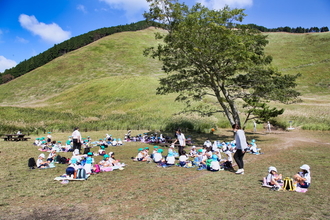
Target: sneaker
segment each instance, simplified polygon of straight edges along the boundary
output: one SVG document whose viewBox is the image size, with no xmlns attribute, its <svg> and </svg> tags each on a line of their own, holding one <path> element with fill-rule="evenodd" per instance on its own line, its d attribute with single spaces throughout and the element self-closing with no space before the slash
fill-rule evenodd
<svg viewBox="0 0 330 220">
<path fill-rule="evenodd" d="M 244 174 L 244 169 L 239 169 L 234 173 L 239 174 Z"/>
</svg>

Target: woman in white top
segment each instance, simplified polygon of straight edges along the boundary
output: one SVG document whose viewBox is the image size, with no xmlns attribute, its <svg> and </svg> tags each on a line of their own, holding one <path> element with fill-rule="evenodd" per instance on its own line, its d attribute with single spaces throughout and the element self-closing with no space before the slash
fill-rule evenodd
<svg viewBox="0 0 330 220">
<path fill-rule="evenodd" d="M 241 129 L 240 125 L 236 124 L 233 124 L 232 127 L 235 134 L 236 151 L 234 155 L 234 159 L 237 164 L 239 169 L 236 172 L 236 174 L 244 174 L 244 164 L 243 159 L 245 152 L 248 147 L 247 145 L 246 138 L 244 130 Z"/>
<path fill-rule="evenodd" d="M 180 156 L 184 154 L 183 151 L 183 150 L 186 145 L 186 139 L 184 135 L 179 128 L 178 130 L 177 128 L 176 134 L 176 138 L 175 142 L 172 143 L 175 144 L 178 140 L 179 142 L 179 152 L 178 150 L 179 156 Z"/>
<path fill-rule="evenodd" d="M 73 146 L 73 150 L 78 149 L 79 151 L 79 155 L 80 153 L 82 141 L 81 135 L 79 131 L 79 130 L 78 126 L 77 128 L 75 128 L 73 133 L 72 134 Z"/>
</svg>

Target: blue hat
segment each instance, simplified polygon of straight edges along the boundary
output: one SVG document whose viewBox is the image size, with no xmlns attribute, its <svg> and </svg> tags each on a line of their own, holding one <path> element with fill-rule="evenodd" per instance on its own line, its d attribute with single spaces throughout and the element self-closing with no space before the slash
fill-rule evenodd
<svg viewBox="0 0 330 220">
<path fill-rule="evenodd" d="M 212 154 L 212 159 L 213 161 L 217 161 L 218 160 L 218 156 L 214 154 L 213 156 Z"/>
</svg>

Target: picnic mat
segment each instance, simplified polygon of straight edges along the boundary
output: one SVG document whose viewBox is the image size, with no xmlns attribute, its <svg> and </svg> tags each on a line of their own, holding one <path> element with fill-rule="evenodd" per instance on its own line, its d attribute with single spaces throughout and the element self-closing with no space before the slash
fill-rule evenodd
<svg viewBox="0 0 330 220">
<path fill-rule="evenodd" d="M 62 175 L 58 177 L 55 177 L 54 180 L 59 181 L 63 180 L 76 181 L 83 181 L 88 179 L 90 175 L 91 174 L 87 174 L 86 176 L 86 179 L 77 179 L 71 178 L 65 174 Z"/>
</svg>

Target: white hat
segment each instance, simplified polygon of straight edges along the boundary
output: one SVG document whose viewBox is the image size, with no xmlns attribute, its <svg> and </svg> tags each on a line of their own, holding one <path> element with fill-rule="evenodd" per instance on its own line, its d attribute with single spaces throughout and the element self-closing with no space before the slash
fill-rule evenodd
<svg viewBox="0 0 330 220">
<path fill-rule="evenodd" d="M 196 146 L 192 146 L 192 148 L 196 148 Z"/>
<path fill-rule="evenodd" d="M 109 152 L 109 156 L 111 156 L 113 153 L 114 152 Z"/>
<path fill-rule="evenodd" d="M 79 149 L 75 149 L 73 153 L 75 155 L 79 155 Z"/>
<path fill-rule="evenodd" d="M 173 143 L 171 146 L 170 144 L 170 148 L 174 148 L 175 147 Z"/>
<path fill-rule="evenodd" d="M 272 166 L 271 165 L 268 169 L 269 174 L 272 170 L 273 171 L 277 172 L 277 171 L 276 167 Z"/>
<path fill-rule="evenodd" d="M 38 156 L 44 158 L 45 158 L 45 154 L 42 153 Z"/>
<path fill-rule="evenodd" d="M 300 169 L 305 170 L 309 172 L 310 170 L 310 166 L 306 164 L 305 164 L 301 166 Z"/>
</svg>

